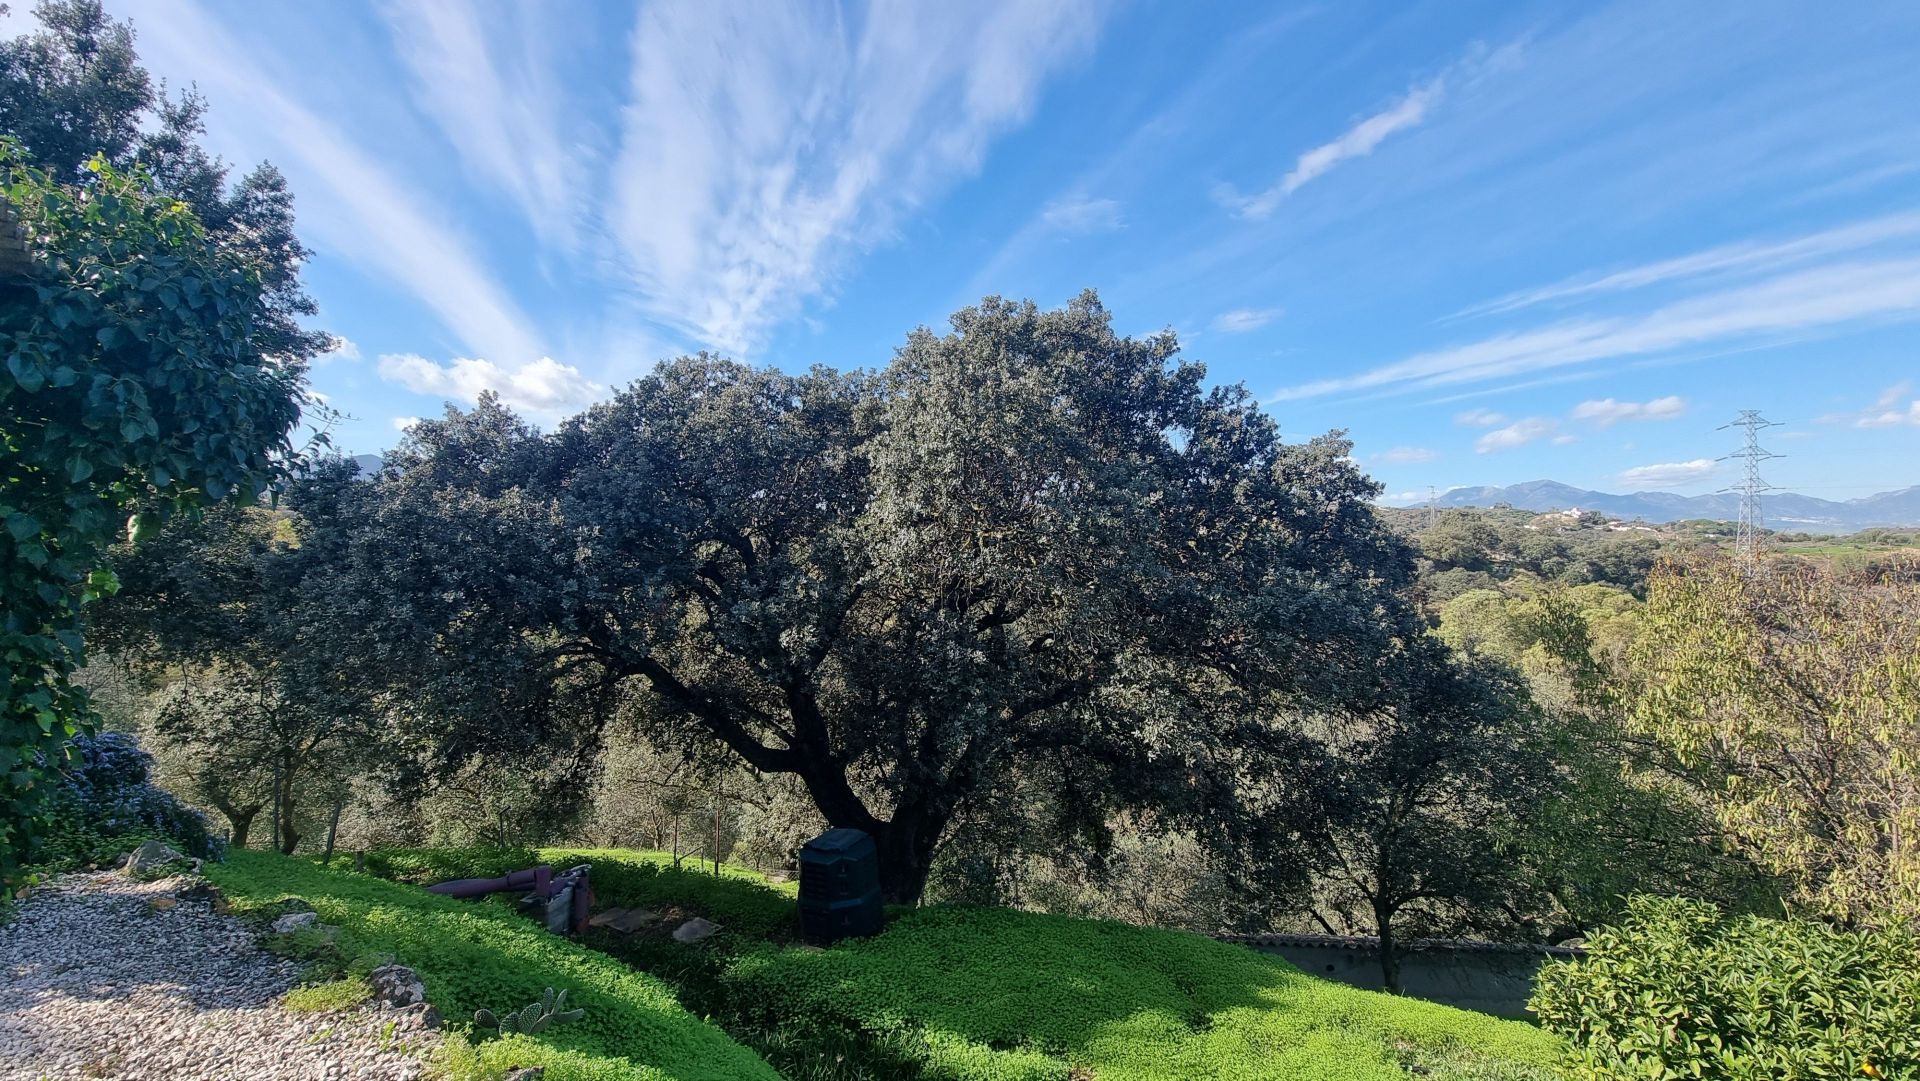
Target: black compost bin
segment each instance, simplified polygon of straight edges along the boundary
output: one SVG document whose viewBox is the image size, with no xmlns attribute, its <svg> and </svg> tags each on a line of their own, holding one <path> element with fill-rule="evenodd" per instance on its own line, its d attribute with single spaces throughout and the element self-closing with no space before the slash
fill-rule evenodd
<svg viewBox="0 0 1920 1081">
<path fill-rule="evenodd" d="M 798 901 L 803 933 L 809 941 L 824 945 L 844 938 L 871 936 L 884 928 L 884 912 L 879 884 L 877 848 L 871 836 L 854 828 L 833 829 L 808 842 L 799 853 L 799 880 Z"/>
</svg>

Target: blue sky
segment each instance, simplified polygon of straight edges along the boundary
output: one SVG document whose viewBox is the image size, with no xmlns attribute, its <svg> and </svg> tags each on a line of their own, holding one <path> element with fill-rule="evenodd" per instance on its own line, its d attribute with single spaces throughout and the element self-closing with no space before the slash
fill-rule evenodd
<svg viewBox="0 0 1920 1081">
<path fill-rule="evenodd" d="M 313 371 L 314 386 L 350 416 L 335 440 L 353 452 L 388 447 L 404 422 L 491 388 L 548 425 L 669 355 L 704 347 L 783 367 L 882 365 L 905 334 L 991 292 L 1056 304 L 1091 285 L 1129 333 L 1172 327 L 1216 380 L 1246 382 L 1294 438 L 1343 427 L 1391 497 L 1424 499 L 1427 488 L 1551 478 L 1594 488 L 1713 491 L 1731 478 L 1711 461 L 1737 441 L 1715 427 L 1747 407 L 1784 423 L 1769 434 L 1774 484 L 1837 499 L 1920 482 L 1920 6 L 1889 2 L 1146 4 L 1075 0 L 831 3 L 273 3 L 227 0 L 115 0 L 152 70 L 211 99 L 211 144 L 234 162 L 274 161 L 294 184 L 323 325 L 351 343 Z"/>
</svg>

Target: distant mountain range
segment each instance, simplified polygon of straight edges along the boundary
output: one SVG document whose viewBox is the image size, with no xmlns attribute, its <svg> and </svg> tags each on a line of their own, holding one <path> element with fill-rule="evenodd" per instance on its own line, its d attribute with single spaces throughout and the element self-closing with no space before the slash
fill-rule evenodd
<svg viewBox="0 0 1920 1081">
<path fill-rule="evenodd" d="M 1574 509 L 1599 512 L 1622 520 L 1640 519 L 1654 524 L 1685 519 L 1738 520 L 1740 496 L 1726 493 L 1692 496 L 1650 491 L 1622 495 L 1586 490 L 1547 479 L 1500 487 L 1465 487 L 1452 489 L 1437 497 L 1441 507 L 1489 507 L 1499 504 L 1536 512 Z M 1767 493 L 1763 501 L 1764 524 L 1775 530 L 1844 533 L 1875 527 L 1920 526 L 1920 484 L 1907 488 L 1845 501 L 1834 501 L 1786 492 Z"/>
</svg>

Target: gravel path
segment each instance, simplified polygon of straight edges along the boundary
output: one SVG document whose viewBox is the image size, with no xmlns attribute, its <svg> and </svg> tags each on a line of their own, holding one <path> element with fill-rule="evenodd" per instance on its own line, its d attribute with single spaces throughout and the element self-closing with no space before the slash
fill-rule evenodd
<svg viewBox="0 0 1920 1081">
<path fill-rule="evenodd" d="M 375 1007 L 330 1014 L 297 1014 L 284 1009 L 279 999 L 295 982 L 300 966 L 255 948 L 255 933 L 241 921 L 214 913 L 208 901 L 178 897 L 198 880 L 178 877 L 141 884 L 116 873 L 68 875 L 34 891 L 0 930 L 0 1077 L 3 1081 L 94 1078 L 229 1081 L 412 1081 L 425 1075 L 420 1054 L 438 1038 L 412 1014 Z"/>
</svg>

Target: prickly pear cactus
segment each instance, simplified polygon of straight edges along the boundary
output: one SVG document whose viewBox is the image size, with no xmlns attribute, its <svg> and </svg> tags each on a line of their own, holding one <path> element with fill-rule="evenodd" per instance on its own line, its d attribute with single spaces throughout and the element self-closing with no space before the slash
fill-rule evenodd
<svg viewBox="0 0 1920 1081">
<path fill-rule="evenodd" d="M 483 1009 L 475 1011 L 474 1020 L 476 1028 L 493 1028 L 501 1035 L 515 1034 L 538 1035 L 554 1024 L 575 1021 L 584 1016 L 584 1009 L 567 1009 L 565 1005 L 567 992 L 563 989 L 557 992 L 549 986 L 541 999 L 519 1010 L 497 1016 L 490 1010 Z"/>
</svg>

